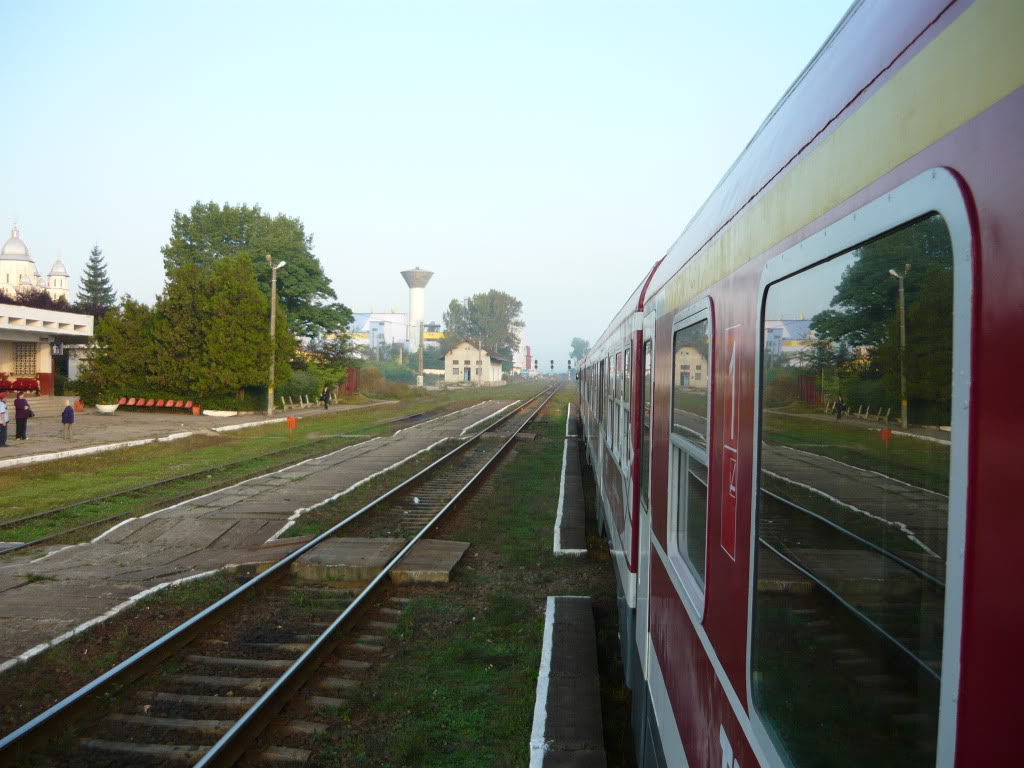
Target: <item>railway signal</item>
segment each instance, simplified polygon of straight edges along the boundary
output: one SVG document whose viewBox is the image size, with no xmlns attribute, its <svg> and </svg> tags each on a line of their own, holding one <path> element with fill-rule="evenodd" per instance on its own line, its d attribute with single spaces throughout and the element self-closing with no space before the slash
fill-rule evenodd
<svg viewBox="0 0 1024 768">
<path fill-rule="evenodd" d="M 550 360 L 550 365 L 551 371 L 553 374 L 554 368 L 554 359 Z"/>
</svg>

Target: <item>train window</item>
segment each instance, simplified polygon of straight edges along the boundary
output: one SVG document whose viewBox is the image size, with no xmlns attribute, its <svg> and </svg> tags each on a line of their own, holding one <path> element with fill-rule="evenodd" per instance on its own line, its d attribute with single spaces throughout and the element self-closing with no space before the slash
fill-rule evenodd
<svg viewBox="0 0 1024 768">
<path fill-rule="evenodd" d="M 710 395 L 706 380 L 700 380 L 692 370 L 697 363 L 705 366 L 710 354 L 710 323 L 706 316 L 692 323 L 704 310 L 688 313 L 673 335 L 673 371 L 670 472 L 672 513 L 671 560 L 683 564 L 678 570 L 690 596 L 698 606 L 702 601 L 705 573 L 708 503 L 708 414 Z"/>
<path fill-rule="evenodd" d="M 651 441 L 652 376 L 652 343 L 649 339 L 644 345 L 642 378 L 643 391 L 640 476 L 641 480 L 641 501 L 648 506 L 649 488 L 649 477 Z"/>
<path fill-rule="evenodd" d="M 760 464 L 756 527 L 756 555 L 750 663 L 755 706 L 762 726 L 786 764 L 794 767 L 892 765 L 914 768 L 935 765 L 942 675 L 950 472 L 954 311 L 953 246 L 945 218 L 933 214 L 770 285 L 763 310 L 760 410 Z"/>
<path fill-rule="evenodd" d="M 709 351 L 708 323 L 706 319 L 676 331 L 674 335 L 673 354 L 675 365 L 673 388 L 673 406 L 672 433 L 689 441 L 702 448 L 706 448 L 707 442 L 708 389 L 706 380 L 702 381 L 700 376 L 691 369 L 696 365 L 698 369 L 708 359 Z"/>
<path fill-rule="evenodd" d="M 630 348 L 626 346 L 626 351 L 623 357 L 623 398 L 627 403 L 627 408 L 629 408 L 630 394 Z"/>
</svg>

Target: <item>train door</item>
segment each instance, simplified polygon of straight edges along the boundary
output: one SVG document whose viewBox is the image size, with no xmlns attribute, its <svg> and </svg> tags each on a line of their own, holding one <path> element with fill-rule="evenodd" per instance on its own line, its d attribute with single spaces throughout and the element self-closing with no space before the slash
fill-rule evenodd
<svg viewBox="0 0 1024 768">
<path fill-rule="evenodd" d="M 650 559 L 649 552 L 651 529 L 649 494 L 650 483 L 653 385 L 653 356 L 655 323 L 655 314 L 652 310 L 645 316 L 643 324 L 643 342 L 640 359 L 639 372 L 642 378 L 640 413 L 639 523 L 638 527 L 639 541 L 637 570 L 636 623 L 636 640 L 640 666 L 644 679 L 647 679 L 649 636 L 648 632 Z"/>
<path fill-rule="evenodd" d="M 641 385 L 639 459 L 639 508 L 636 610 L 636 650 L 639 660 L 639 670 L 642 674 L 633 686 L 633 711 L 632 722 L 636 739 L 637 756 L 639 768 L 658 768 L 663 764 L 652 723 L 654 716 L 649 696 L 650 646 L 649 623 L 651 520 L 650 501 L 654 375 L 655 313 L 652 309 L 644 318 L 642 344 L 636 372 L 642 377 Z"/>
</svg>

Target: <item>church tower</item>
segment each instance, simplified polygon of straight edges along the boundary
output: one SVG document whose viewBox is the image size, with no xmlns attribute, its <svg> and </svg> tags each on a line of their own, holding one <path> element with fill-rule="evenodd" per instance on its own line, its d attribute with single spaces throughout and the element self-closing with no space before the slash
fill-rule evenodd
<svg viewBox="0 0 1024 768">
<path fill-rule="evenodd" d="M 70 294 L 69 281 L 70 277 L 61 259 L 59 257 L 49 272 L 47 280 L 46 287 L 49 294 L 52 298 L 56 299 L 63 297 L 70 302 Z"/>
</svg>

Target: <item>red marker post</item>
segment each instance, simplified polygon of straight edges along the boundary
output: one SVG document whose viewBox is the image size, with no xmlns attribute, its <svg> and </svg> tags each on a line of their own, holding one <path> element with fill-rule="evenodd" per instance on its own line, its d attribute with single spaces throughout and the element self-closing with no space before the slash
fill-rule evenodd
<svg viewBox="0 0 1024 768">
<path fill-rule="evenodd" d="M 293 432 L 297 426 L 297 418 L 294 416 L 288 416 L 287 419 L 287 424 L 289 432 L 289 437 L 291 437 Z"/>
</svg>

